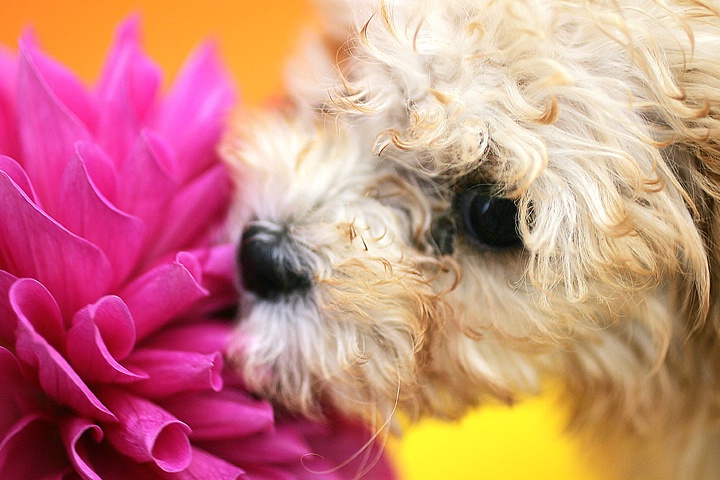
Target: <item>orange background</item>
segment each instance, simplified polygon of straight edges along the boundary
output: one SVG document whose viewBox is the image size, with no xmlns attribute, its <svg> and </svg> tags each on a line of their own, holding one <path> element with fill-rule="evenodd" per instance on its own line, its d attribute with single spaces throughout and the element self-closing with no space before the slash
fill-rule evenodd
<svg viewBox="0 0 720 480">
<path fill-rule="evenodd" d="M 146 50 L 166 71 L 166 85 L 172 79 L 186 56 L 198 42 L 212 36 L 218 41 L 224 58 L 239 86 L 244 103 L 257 107 L 265 99 L 281 90 L 284 60 L 291 54 L 302 31 L 312 25 L 315 16 L 306 0 L 152 0 L 138 1 L 54 0 L 2 0 L 0 11 L 0 43 L 15 47 L 17 39 L 25 27 L 32 26 L 45 51 L 65 64 L 87 82 L 93 82 L 99 72 L 116 24 L 133 11 L 141 14 Z M 590 471 L 583 461 L 577 445 L 562 436 L 563 412 L 556 407 L 550 394 L 511 410 L 498 407 L 488 407 L 472 414 L 459 424 L 451 425 L 428 421 L 409 429 L 402 440 L 390 442 L 389 450 L 397 458 L 404 480 L 450 479 L 519 480 L 600 480 L 600 476 Z"/>
<path fill-rule="evenodd" d="M 166 83 L 171 80 L 190 51 L 202 40 L 212 38 L 219 42 L 225 62 L 240 85 L 245 103 L 254 105 L 282 87 L 282 61 L 288 56 L 302 31 L 312 25 L 313 11 L 306 0 L 106 0 L 3 0 L 0 4 L 0 43 L 16 47 L 18 36 L 28 27 L 36 33 L 44 50 L 61 61 L 88 82 L 94 81 L 98 75 L 117 23 L 132 13 L 141 13 L 144 42 L 148 54 L 166 71 Z"/>
</svg>

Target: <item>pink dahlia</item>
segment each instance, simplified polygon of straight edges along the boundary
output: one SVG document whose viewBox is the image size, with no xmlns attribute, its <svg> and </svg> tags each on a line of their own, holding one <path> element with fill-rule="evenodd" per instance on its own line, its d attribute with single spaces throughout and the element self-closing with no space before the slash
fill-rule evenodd
<svg viewBox="0 0 720 480">
<path fill-rule="evenodd" d="M 244 392 L 241 380 L 223 369 L 223 354 L 232 326 L 221 314 L 234 306 L 232 247 L 215 242 L 232 191 L 227 173 L 214 151 L 225 116 L 234 101 L 233 87 L 212 46 L 207 45 L 195 52 L 166 96 L 160 93 L 161 71 L 139 48 L 137 20 L 122 24 L 99 82 L 90 92 L 67 70 L 41 53 L 31 38 L 22 39 L 18 56 L 0 50 L 0 478 L 5 479 L 268 479 L 313 478 L 345 478 L 371 470 L 371 478 L 391 478 L 391 473 L 364 429 L 340 420 L 323 425 L 297 420 L 275 420 L 271 405 Z"/>
</svg>

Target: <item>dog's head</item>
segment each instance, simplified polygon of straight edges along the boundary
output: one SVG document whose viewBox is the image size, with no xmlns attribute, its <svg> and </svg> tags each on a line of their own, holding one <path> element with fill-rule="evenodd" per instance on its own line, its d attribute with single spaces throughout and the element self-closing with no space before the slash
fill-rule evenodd
<svg viewBox="0 0 720 480">
<path fill-rule="evenodd" d="M 703 108 L 699 100 L 673 96 L 679 88 L 683 46 L 689 39 L 673 17 L 652 1 L 642 9 L 600 11 L 582 2 L 475 2 L 396 2 L 393 9 L 382 3 L 373 17 L 356 31 L 346 72 L 316 118 L 289 119 L 270 115 L 254 122 L 226 152 L 231 164 L 237 168 L 241 196 L 233 219 L 243 295 L 234 355 L 250 388 L 309 415 L 326 401 L 350 413 L 388 412 L 399 403 L 411 409 L 449 412 L 448 405 L 472 403 L 486 392 L 503 399 L 536 386 L 538 367 L 546 364 L 553 347 L 582 350 L 588 371 L 604 371 L 608 362 L 650 366 L 663 354 L 677 317 L 704 311 L 709 271 L 702 237 L 693 217 L 703 210 L 692 203 L 705 195 L 691 141 L 677 143 L 678 127 Z M 630 342 L 634 346 L 620 355 L 613 342 Z M 668 31 L 679 33 L 668 42 Z"/>
</svg>

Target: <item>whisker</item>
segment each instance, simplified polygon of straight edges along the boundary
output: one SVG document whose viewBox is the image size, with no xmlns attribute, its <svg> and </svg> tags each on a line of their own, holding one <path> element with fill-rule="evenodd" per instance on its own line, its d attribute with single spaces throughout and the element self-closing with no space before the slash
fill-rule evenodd
<svg viewBox="0 0 720 480">
<path fill-rule="evenodd" d="M 362 460 L 358 472 L 351 480 L 358 480 L 371 471 L 377 464 L 380 460 L 385 449 L 389 435 L 391 423 L 399 406 L 399 400 L 401 388 L 401 381 L 399 364 L 396 359 L 397 385 L 396 394 L 393 406 L 387 418 L 365 444 L 360 447 L 357 452 L 338 465 L 332 468 L 324 470 L 317 470 L 313 469 L 306 464 L 309 457 L 323 459 L 325 458 L 321 455 L 316 453 L 310 453 L 306 454 L 301 457 L 301 462 L 304 468 L 310 473 L 317 475 L 325 475 L 337 472 L 344 468 L 357 459 L 361 454 L 365 454 L 366 458 Z M 379 445 L 379 451 L 371 462 L 367 464 L 367 457 L 371 452 L 379 437 L 382 441 Z M 377 416 L 377 412 L 376 408 L 377 402 L 373 402 L 374 406 L 373 418 Z"/>
</svg>

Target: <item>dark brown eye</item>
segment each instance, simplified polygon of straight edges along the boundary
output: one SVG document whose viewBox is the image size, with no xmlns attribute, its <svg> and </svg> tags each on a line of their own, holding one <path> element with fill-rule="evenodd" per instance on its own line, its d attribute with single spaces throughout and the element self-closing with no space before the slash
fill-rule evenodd
<svg viewBox="0 0 720 480">
<path fill-rule="evenodd" d="M 518 211 L 515 201 L 497 196 L 495 189 L 492 185 L 477 185 L 465 191 L 455 200 L 465 232 L 471 237 L 484 246 L 494 249 L 504 249 L 518 247 L 523 244 L 518 229 Z"/>
</svg>

